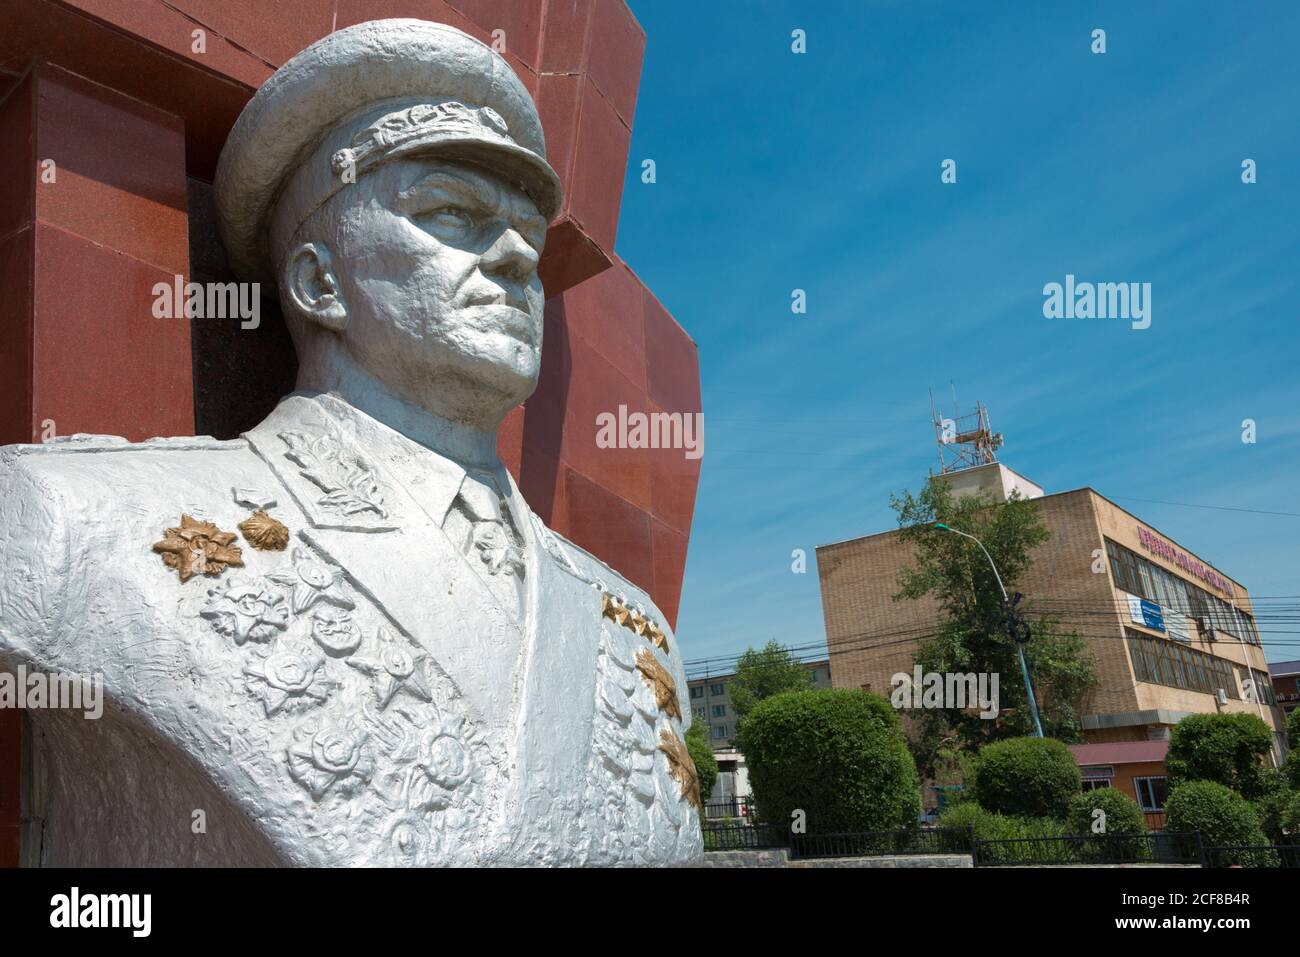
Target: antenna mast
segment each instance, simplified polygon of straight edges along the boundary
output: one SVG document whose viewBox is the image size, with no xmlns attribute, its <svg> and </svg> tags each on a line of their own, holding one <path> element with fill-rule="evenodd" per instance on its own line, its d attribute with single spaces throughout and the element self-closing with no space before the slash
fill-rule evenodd
<svg viewBox="0 0 1300 957">
<path fill-rule="evenodd" d="M 987 407 L 978 401 L 974 412 L 949 418 L 944 416 L 941 410 L 935 408 L 932 388 L 930 392 L 931 407 L 941 474 L 997 462 L 996 452 L 1004 443 L 1003 434 L 992 432 Z"/>
</svg>

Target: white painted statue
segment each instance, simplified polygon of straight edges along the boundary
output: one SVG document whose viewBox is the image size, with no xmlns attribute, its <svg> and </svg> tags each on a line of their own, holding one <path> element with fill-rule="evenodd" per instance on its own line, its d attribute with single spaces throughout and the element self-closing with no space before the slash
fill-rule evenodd
<svg viewBox="0 0 1300 957">
<path fill-rule="evenodd" d="M 495 454 L 498 425 L 536 387 L 542 342 L 543 293 L 536 266 L 560 194 L 531 97 L 503 60 L 485 45 L 444 24 L 386 19 L 335 32 L 283 65 L 255 95 L 232 130 L 214 184 L 227 255 L 240 280 L 276 283 L 301 364 L 297 390 L 240 440 L 182 437 L 141 442 L 85 435 L 0 450 L 0 668 L 103 676 L 106 706 L 99 721 L 68 710 L 30 711 L 29 817 L 44 823 L 40 860 L 47 864 L 543 865 L 676 864 L 702 853 L 695 772 L 683 744 L 690 711 L 680 652 L 662 614 L 640 588 L 543 526 Z"/>
</svg>

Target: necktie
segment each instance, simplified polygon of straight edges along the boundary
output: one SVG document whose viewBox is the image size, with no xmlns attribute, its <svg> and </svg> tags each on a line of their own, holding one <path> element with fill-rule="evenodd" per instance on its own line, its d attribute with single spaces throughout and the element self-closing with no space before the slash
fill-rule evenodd
<svg viewBox="0 0 1300 957">
<path fill-rule="evenodd" d="M 446 530 L 460 545 L 469 562 L 504 608 L 519 618 L 523 605 L 525 568 L 522 537 L 512 522 L 508 511 L 503 505 L 503 496 L 495 478 L 489 473 L 470 471 L 466 475 L 447 520 Z"/>
</svg>

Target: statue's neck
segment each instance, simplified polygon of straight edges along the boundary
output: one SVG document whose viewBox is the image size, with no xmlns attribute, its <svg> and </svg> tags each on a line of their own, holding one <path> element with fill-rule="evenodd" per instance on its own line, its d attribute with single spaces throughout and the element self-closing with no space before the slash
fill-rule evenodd
<svg viewBox="0 0 1300 957">
<path fill-rule="evenodd" d="M 296 390 L 301 393 L 331 395 L 421 445 L 465 465 L 493 469 L 501 466 L 496 452 L 497 432 L 504 413 L 490 421 L 464 422 L 408 401 L 395 393 L 377 378 L 365 370 L 343 349 L 331 348 L 311 361 L 300 364 Z"/>
</svg>

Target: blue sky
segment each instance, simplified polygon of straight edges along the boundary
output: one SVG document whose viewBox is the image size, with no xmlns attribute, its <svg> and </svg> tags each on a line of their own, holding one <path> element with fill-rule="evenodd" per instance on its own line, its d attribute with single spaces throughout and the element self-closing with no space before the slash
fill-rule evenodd
<svg viewBox="0 0 1300 957">
<path fill-rule="evenodd" d="M 648 37 L 616 247 L 699 344 L 707 440 L 677 630 L 686 659 L 733 655 L 772 638 L 794 646 L 825 640 L 814 547 L 895 527 L 889 493 L 920 486 L 936 457 L 927 388 L 950 410 L 950 381 L 964 412 L 980 399 L 1007 440 L 1000 459 L 1053 492 L 1091 485 L 1262 596 L 1300 596 L 1300 56 L 1300 3 L 821 2 L 629 0 Z M 1044 319 L 1042 286 L 1069 273 L 1081 280 L 1152 283 L 1152 327 L 1136 331 L 1123 321 Z M 1263 628 L 1269 660 L 1300 658 L 1300 623 Z M 1135 502 L 1135 498 L 1290 513 L 1286 516 Z M 790 572 L 794 548 L 808 550 L 808 573 Z M 807 314 L 790 313 L 794 288 L 807 290 Z M 957 161 L 957 184 L 940 183 L 940 163 Z M 1245 157 L 1259 164 L 1256 185 L 1240 182 Z M 1107 53 L 1090 52 L 1092 29 L 1106 30 Z M 807 53 L 790 52 L 794 28 L 807 31 Z M 639 180 L 644 158 L 657 162 L 657 183 Z M 1244 418 L 1257 420 L 1257 443 L 1242 443 Z"/>
</svg>

